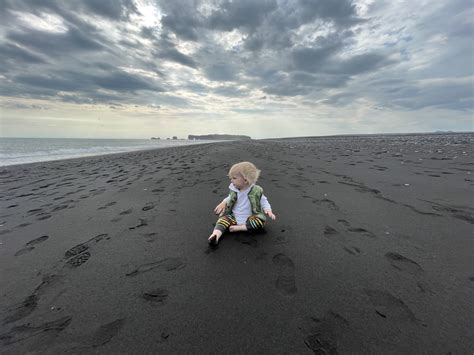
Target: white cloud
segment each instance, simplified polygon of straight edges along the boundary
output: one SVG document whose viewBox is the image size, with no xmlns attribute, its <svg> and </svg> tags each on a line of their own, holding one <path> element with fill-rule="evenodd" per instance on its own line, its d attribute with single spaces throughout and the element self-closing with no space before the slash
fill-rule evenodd
<svg viewBox="0 0 474 355">
<path fill-rule="evenodd" d="M 0 47 L 0 89 L 10 106 L 4 106 L 2 116 L 8 116 L 8 134 L 22 135 L 24 130 L 12 120 L 23 117 L 25 110 L 31 111 L 30 120 L 54 119 L 54 135 L 72 129 L 89 134 L 95 129 L 103 136 L 113 136 L 128 130 L 131 136 L 149 135 L 144 127 L 158 127 L 168 135 L 210 133 L 244 133 L 246 124 L 254 126 L 256 137 L 378 131 L 396 132 L 437 129 L 450 126 L 454 129 L 472 129 L 472 44 L 472 6 L 461 0 L 445 1 L 414 1 L 335 0 L 328 2 L 301 2 L 290 0 L 243 1 L 240 5 L 220 0 L 205 1 L 123 0 L 108 3 L 42 2 L 18 0 L 5 3 L 6 12 L 16 14 L 12 17 L 2 17 Z M 87 129 L 82 129 L 84 111 L 94 118 Z M 29 125 L 28 132 L 40 125 Z M 217 123 L 221 132 L 213 131 Z"/>
<path fill-rule="evenodd" d="M 56 33 L 63 33 L 67 31 L 67 27 L 61 17 L 50 13 L 44 12 L 37 15 L 36 14 L 28 13 L 17 11 L 11 11 L 12 16 L 13 14 L 18 20 L 19 24 L 28 28 L 41 31 Z"/>
</svg>

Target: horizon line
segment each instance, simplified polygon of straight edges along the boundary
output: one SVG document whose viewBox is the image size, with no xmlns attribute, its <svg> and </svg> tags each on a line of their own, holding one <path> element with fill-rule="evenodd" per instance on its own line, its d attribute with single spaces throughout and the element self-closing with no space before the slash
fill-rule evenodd
<svg viewBox="0 0 474 355">
<path fill-rule="evenodd" d="M 317 138 L 347 136 L 362 136 L 385 135 L 405 135 L 428 134 L 451 134 L 474 133 L 474 131 L 462 131 L 440 130 L 434 131 L 405 132 L 391 132 L 369 133 L 344 133 L 324 135 L 289 136 L 262 138 L 250 138 L 254 140 L 283 139 L 288 138 Z M 154 140 L 190 140 L 187 138 L 180 138 L 174 139 L 171 137 L 162 138 L 153 136 L 148 138 L 121 138 L 99 137 L 15 137 L 10 136 L 8 137 L 0 136 L 0 139 L 91 139 L 114 140 L 152 140 L 152 138 L 160 138 Z M 212 133 L 210 134 L 204 134 L 200 135 L 192 134 L 187 135 L 199 136 L 216 135 L 225 135 L 242 136 L 242 134 L 216 133 Z"/>
</svg>

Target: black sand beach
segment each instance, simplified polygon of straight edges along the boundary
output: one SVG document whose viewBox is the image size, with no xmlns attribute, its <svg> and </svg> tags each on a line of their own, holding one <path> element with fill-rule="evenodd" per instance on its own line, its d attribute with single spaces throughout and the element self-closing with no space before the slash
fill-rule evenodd
<svg viewBox="0 0 474 355">
<path fill-rule="evenodd" d="M 4 354 L 27 353 L 216 353 L 387 354 L 472 354 L 474 349 L 473 174 L 472 134 L 446 134 L 308 138 L 217 143 L 1 168 L 0 267 L 0 352 Z M 209 247 L 206 242 L 216 218 L 212 210 L 227 194 L 229 166 L 241 160 L 253 161 L 262 172 L 260 181 L 278 219 L 268 222 L 265 234 L 226 234 L 216 250 Z"/>
</svg>

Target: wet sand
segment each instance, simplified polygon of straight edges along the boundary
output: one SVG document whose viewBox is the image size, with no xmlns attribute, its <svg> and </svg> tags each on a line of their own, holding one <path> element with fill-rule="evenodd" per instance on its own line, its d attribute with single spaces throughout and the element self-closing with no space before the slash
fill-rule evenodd
<svg viewBox="0 0 474 355">
<path fill-rule="evenodd" d="M 352 353 L 401 353 L 462 354 L 474 351 L 473 185 L 472 134 L 448 134 L 444 135 L 421 135 L 306 138 L 217 143 L 0 168 L 0 270 L 0 350 L 2 354 L 33 352 L 58 353 Z M 268 222 L 265 234 L 227 233 L 215 250 L 206 242 L 216 218 L 212 210 L 227 194 L 229 165 L 242 160 L 252 160 L 262 171 L 260 182 L 278 219 Z"/>
</svg>

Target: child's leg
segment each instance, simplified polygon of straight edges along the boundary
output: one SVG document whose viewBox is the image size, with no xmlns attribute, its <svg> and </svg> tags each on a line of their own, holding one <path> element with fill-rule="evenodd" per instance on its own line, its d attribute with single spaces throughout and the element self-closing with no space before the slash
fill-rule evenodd
<svg viewBox="0 0 474 355">
<path fill-rule="evenodd" d="M 213 231 L 211 235 L 208 239 L 210 244 L 217 244 L 219 240 L 219 239 L 226 230 L 231 226 L 236 224 L 237 223 L 234 216 L 231 214 L 220 217 L 217 221 Z"/>
<path fill-rule="evenodd" d="M 246 224 L 242 225 L 236 225 L 230 226 L 229 230 L 232 232 L 243 231 L 257 231 L 263 229 L 265 222 L 257 216 L 256 215 L 252 215 L 247 219 Z"/>
<path fill-rule="evenodd" d="M 248 231 L 257 231 L 263 229 L 265 225 L 265 221 L 255 215 L 251 215 L 247 220 L 246 223 L 246 227 Z"/>
<path fill-rule="evenodd" d="M 237 223 L 235 218 L 232 214 L 228 214 L 228 215 L 221 216 L 217 221 L 215 226 L 214 229 L 214 230 L 218 230 L 222 232 L 222 234 L 226 230 L 232 225 L 236 225 Z"/>
</svg>

